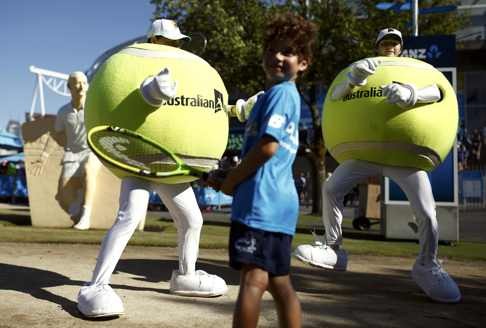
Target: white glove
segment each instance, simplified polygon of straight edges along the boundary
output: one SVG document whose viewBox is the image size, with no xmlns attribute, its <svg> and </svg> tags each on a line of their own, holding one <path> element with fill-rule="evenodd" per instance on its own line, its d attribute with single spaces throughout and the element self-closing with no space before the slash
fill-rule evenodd
<svg viewBox="0 0 486 328">
<path fill-rule="evenodd" d="M 386 85 L 382 87 L 384 96 L 387 97 L 387 101 L 392 104 L 395 104 L 402 108 L 407 108 L 411 107 L 415 105 L 417 101 L 417 92 L 415 87 L 409 84 L 405 84 L 394 82 L 393 83 Z"/>
<path fill-rule="evenodd" d="M 365 58 L 367 59 L 360 60 L 352 64 L 351 68 L 348 74 L 348 79 L 351 84 L 357 86 L 364 86 L 367 82 L 367 77 L 375 73 L 377 68 L 380 63 L 379 61 L 373 58 Z"/>
<path fill-rule="evenodd" d="M 230 106 L 229 111 L 229 115 L 235 117 L 241 122 L 245 122 L 248 118 L 253 107 L 261 94 L 264 94 L 264 91 L 259 91 L 259 92 L 252 96 L 247 99 L 246 101 L 242 99 L 238 99 L 235 106 Z"/>
<path fill-rule="evenodd" d="M 155 107 L 159 107 L 162 103 L 163 100 L 168 100 L 176 96 L 177 88 L 177 82 L 172 80 L 169 69 L 165 68 L 156 76 L 150 76 L 145 79 L 140 86 L 140 91 L 145 101 L 150 105 Z"/>
</svg>

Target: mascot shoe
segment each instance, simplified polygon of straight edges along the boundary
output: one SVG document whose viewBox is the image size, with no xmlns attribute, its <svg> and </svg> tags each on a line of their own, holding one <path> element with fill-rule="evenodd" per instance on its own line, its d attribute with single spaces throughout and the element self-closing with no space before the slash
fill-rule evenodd
<svg viewBox="0 0 486 328">
<path fill-rule="evenodd" d="M 321 242 L 317 241 L 312 245 L 299 245 L 294 252 L 294 256 L 298 259 L 304 262 L 318 267 L 340 271 L 346 271 L 347 265 L 347 254 L 345 250 L 341 249 L 336 250 Z"/>
<path fill-rule="evenodd" d="M 78 301 L 77 308 L 85 317 L 100 317 L 117 316 L 124 313 L 124 308 L 121 299 L 109 285 L 105 284 L 106 285 L 90 285 L 82 287 L 78 295 Z"/>
<path fill-rule="evenodd" d="M 228 288 L 224 280 L 216 275 L 209 274 L 202 270 L 198 270 L 193 274 L 184 275 L 180 274 L 178 270 L 173 270 L 170 282 L 170 292 L 173 294 L 185 296 L 208 297 L 214 297 L 223 295 L 227 292 Z"/>
<path fill-rule="evenodd" d="M 457 285 L 455 282 L 442 267 L 438 265 L 430 266 L 426 266 L 416 262 L 413 267 L 412 272 L 412 278 L 428 297 L 435 301 L 445 303 L 458 303 L 461 299 L 461 294 Z"/>
</svg>

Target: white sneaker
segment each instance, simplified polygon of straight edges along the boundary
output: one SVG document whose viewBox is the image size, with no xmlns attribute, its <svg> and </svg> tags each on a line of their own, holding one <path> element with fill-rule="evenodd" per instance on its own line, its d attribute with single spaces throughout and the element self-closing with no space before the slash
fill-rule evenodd
<svg viewBox="0 0 486 328">
<path fill-rule="evenodd" d="M 104 317 L 120 315 L 124 313 L 124 308 L 121 299 L 109 285 L 105 284 L 106 285 L 88 285 L 81 288 L 78 294 L 77 301 L 78 301 L 77 308 L 85 317 Z"/>
<path fill-rule="evenodd" d="M 347 254 L 345 250 L 341 249 L 336 250 L 319 241 L 315 241 L 314 245 L 299 245 L 293 253 L 295 257 L 304 262 L 319 267 L 327 269 L 331 269 L 341 271 L 346 271 L 347 267 Z"/>
<path fill-rule="evenodd" d="M 412 278 L 428 297 L 435 301 L 446 303 L 456 303 L 460 301 L 462 297 L 459 289 L 456 283 L 440 265 L 425 266 L 415 261 L 412 271 Z"/>
<path fill-rule="evenodd" d="M 194 274 L 184 275 L 180 274 L 178 270 L 173 270 L 170 282 L 170 293 L 185 296 L 208 297 L 212 297 L 224 295 L 227 292 L 228 288 L 224 280 L 216 275 L 209 274 L 201 270 L 197 270 Z"/>
<path fill-rule="evenodd" d="M 78 223 L 73 226 L 74 229 L 81 230 L 88 230 L 90 227 L 90 222 L 91 210 L 87 208 L 83 207 L 82 214 Z"/>
</svg>

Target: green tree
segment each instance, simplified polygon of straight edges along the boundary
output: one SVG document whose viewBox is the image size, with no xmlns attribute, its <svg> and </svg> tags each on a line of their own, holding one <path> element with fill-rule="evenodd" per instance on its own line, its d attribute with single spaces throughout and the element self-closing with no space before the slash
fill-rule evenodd
<svg viewBox="0 0 486 328">
<path fill-rule="evenodd" d="M 186 33 L 201 33 L 207 38 L 208 43 L 204 53 L 200 55 L 206 60 L 219 72 L 228 88 L 228 92 L 233 99 L 242 96 L 248 96 L 263 88 L 264 78 L 261 67 L 262 47 L 262 33 L 265 22 L 269 14 L 268 9 L 261 1 L 252 0 L 242 1 L 212 0 L 192 0 L 170 1 L 151 0 L 156 5 L 155 16 L 166 16 L 176 19 Z"/>
<path fill-rule="evenodd" d="M 315 22 L 319 27 L 319 35 L 315 52 L 315 58 L 310 70 L 300 82 L 313 118 L 314 139 L 311 144 L 309 158 L 314 162 L 314 173 L 323 180 L 325 172 L 325 165 L 324 160 L 326 151 L 321 131 L 321 108 L 317 108 L 316 97 L 318 88 L 323 86 L 327 89 L 339 72 L 353 62 L 359 59 L 375 55 L 375 39 L 379 30 L 386 27 L 394 27 L 402 31 L 404 36 L 411 36 L 411 11 L 383 11 L 376 8 L 376 1 L 368 0 L 341 1 L 329 0 L 304 0 L 294 1 L 288 0 L 285 4 L 286 8 L 297 12 L 301 15 Z M 419 16 L 419 29 L 420 35 L 453 34 L 465 23 L 465 16 L 459 15 L 457 11 L 447 13 L 423 15 Z M 421 1 L 421 8 L 426 8 L 460 3 L 452 0 Z M 320 187 L 315 184 L 313 199 L 321 199 Z M 314 202 L 313 213 L 321 212 L 321 202 Z"/>
<path fill-rule="evenodd" d="M 176 19 L 187 33 L 202 33 L 208 40 L 207 48 L 201 56 L 209 62 L 221 75 L 233 100 L 243 96 L 248 96 L 264 88 L 264 76 L 261 66 L 263 32 L 265 24 L 275 12 L 291 10 L 315 22 L 318 26 L 319 32 L 312 66 L 299 82 L 299 88 L 305 101 L 309 106 L 313 120 L 314 138 L 307 149 L 311 152 L 304 152 L 313 164 L 313 175 L 321 179 L 315 179 L 313 199 L 320 200 L 320 181 L 323 177 L 325 165 L 324 160 L 325 149 L 321 131 L 321 110 L 317 104 L 317 95 L 319 90 L 330 85 L 335 76 L 343 69 L 356 60 L 374 55 L 374 42 L 378 31 L 385 27 L 394 27 L 400 29 L 405 36 L 410 34 L 411 12 L 383 11 L 376 9 L 376 1 L 368 0 L 350 0 L 346 1 L 326 0 L 292 0 L 270 1 L 248 0 L 244 1 L 232 0 L 182 0 L 178 1 L 150 0 L 155 6 L 154 16 L 164 16 Z M 455 12 L 419 16 L 419 31 L 421 35 L 452 34 L 464 23 L 464 17 Z M 419 2 L 422 8 L 459 3 L 452 0 L 431 0 Z M 321 203 L 317 200 L 313 209 L 314 213 L 320 212 Z"/>
</svg>

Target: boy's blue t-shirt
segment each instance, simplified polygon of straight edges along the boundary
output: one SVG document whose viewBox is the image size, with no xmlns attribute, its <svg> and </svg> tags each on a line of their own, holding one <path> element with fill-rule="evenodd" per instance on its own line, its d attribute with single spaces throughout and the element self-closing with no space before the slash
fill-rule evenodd
<svg viewBox="0 0 486 328">
<path fill-rule="evenodd" d="M 252 175 L 236 187 L 233 198 L 232 209 L 232 220 L 237 221 L 251 227 L 267 231 L 278 232 L 294 235 L 298 216 L 299 202 L 293 178 L 292 166 L 295 159 L 299 144 L 298 135 L 298 128 L 300 116 L 300 97 L 294 82 L 286 81 L 273 86 L 259 97 L 250 114 L 245 129 L 245 139 L 242 151 L 243 158 L 264 135 L 269 135 L 278 141 L 279 147 L 275 155 L 271 158 Z"/>
</svg>

